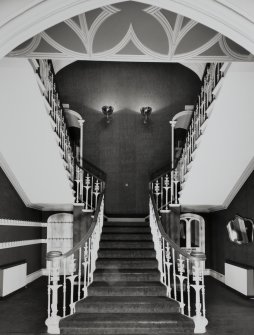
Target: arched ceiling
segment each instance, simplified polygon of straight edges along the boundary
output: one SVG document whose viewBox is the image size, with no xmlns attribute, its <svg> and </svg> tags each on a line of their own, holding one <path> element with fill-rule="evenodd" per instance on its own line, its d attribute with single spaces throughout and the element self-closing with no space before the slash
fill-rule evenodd
<svg viewBox="0 0 254 335">
<path fill-rule="evenodd" d="M 15 48 L 9 55 L 13 57 L 46 58 L 62 60 L 71 59 L 92 60 L 143 61 L 170 62 L 186 62 L 195 63 L 215 61 L 253 61 L 254 57 L 246 50 L 228 38 L 218 32 L 182 15 L 154 6 L 132 1 L 126 1 L 91 10 L 66 20 L 42 32 Z"/>
</svg>

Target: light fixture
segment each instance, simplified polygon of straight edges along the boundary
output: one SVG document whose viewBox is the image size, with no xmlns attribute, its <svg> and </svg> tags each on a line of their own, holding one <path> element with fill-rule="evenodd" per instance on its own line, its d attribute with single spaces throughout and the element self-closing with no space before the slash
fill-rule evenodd
<svg viewBox="0 0 254 335">
<path fill-rule="evenodd" d="M 144 124 L 147 124 L 150 116 L 152 112 L 152 108 L 148 106 L 146 107 L 142 107 L 140 110 L 142 117 L 143 115 L 144 120 Z"/>
<path fill-rule="evenodd" d="M 105 121 L 109 124 L 111 120 L 111 115 L 113 114 L 114 108 L 111 106 L 103 106 L 102 109 L 103 114 L 106 116 L 106 120 L 108 121 Z"/>
</svg>

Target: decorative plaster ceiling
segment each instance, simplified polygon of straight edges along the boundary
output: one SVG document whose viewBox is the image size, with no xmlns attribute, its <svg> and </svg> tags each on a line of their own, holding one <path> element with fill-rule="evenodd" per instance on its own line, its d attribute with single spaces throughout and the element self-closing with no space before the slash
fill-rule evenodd
<svg viewBox="0 0 254 335">
<path fill-rule="evenodd" d="M 100 60 L 135 61 L 180 62 L 241 61 L 253 61 L 254 57 L 246 50 L 231 40 L 219 33 L 195 21 L 181 15 L 153 6 L 131 1 L 127 1 L 117 4 L 107 6 L 86 12 L 58 24 L 42 32 L 25 42 L 9 53 L 9 56 L 18 57 L 61 59 Z"/>
</svg>

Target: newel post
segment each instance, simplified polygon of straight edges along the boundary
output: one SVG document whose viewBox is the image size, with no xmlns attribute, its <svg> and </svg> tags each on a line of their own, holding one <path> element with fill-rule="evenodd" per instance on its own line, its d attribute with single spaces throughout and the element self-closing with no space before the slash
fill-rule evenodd
<svg viewBox="0 0 254 335">
<path fill-rule="evenodd" d="M 177 122 L 173 120 L 169 122 L 171 126 L 171 205 L 173 202 L 175 197 L 174 194 L 174 168 L 175 162 L 174 164 L 175 157 L 174 140 L 174 132 L 176 123 Z"/>
<path fill-rule="evenodd" d="M 204 253 L 196 251 L 191 251 L 191 256 L 196 258 L 192 260 L 192 268 L 193 284 L 190 286 L 193 287 L 195 291 L 195 310 L 196 314 L 192 318 L 195 324 L 194 333 L 205 333 L 207 324 L 208 324 L 208 320 L 206 319 L 205 298 L 204 274 L 205 263 L 206 257 Z"/>
<path fill-rule="evenodd" d="M 81 166 L 80 173 L 80 199 L 82 203 L 83 201 L 83 168 L 82 170 L 83 166 L 83 127 L 85 120 L 81 119 L 78 120 L 80 127 L 80 168 Z"/>
<path fill-rule="evenodd" d="M 50 251 L 47 255 L 47 259 L 48 281 L 48 317 L 45 322 L 47 326 L 49 334 L 60 334 L 59 323 L 61 318 L 58 314 L 58 289 L 63 285 L 59 285 L 60 269 L 60 263 L 62 252 L 58 251 Z"/>
</svg>

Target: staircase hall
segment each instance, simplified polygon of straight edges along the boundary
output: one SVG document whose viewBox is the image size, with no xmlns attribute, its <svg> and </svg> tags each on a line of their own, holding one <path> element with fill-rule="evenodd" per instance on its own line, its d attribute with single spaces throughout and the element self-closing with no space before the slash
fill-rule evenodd
<svg viewBox="0 0 254 335">
<path fill-rule="evenodd" d="M 166 296 L 166 286 L 161 283 L 157 260 L 149 222 L 139 220 L 127 219 L 118 220 L 114 219 L 105 221 L 102 231 L 97 260 L 92 283 L 88 288 L 88 297 L 76 303 L 76 313 L 60 321 L 60 328 L 61 334 L 69 335 L 88 334 L 92 335 L 113 334 L 193 334 L 194 324 L 191 319 L 181 314 L 179 310 L 179 304 Z"/>
</svg>

